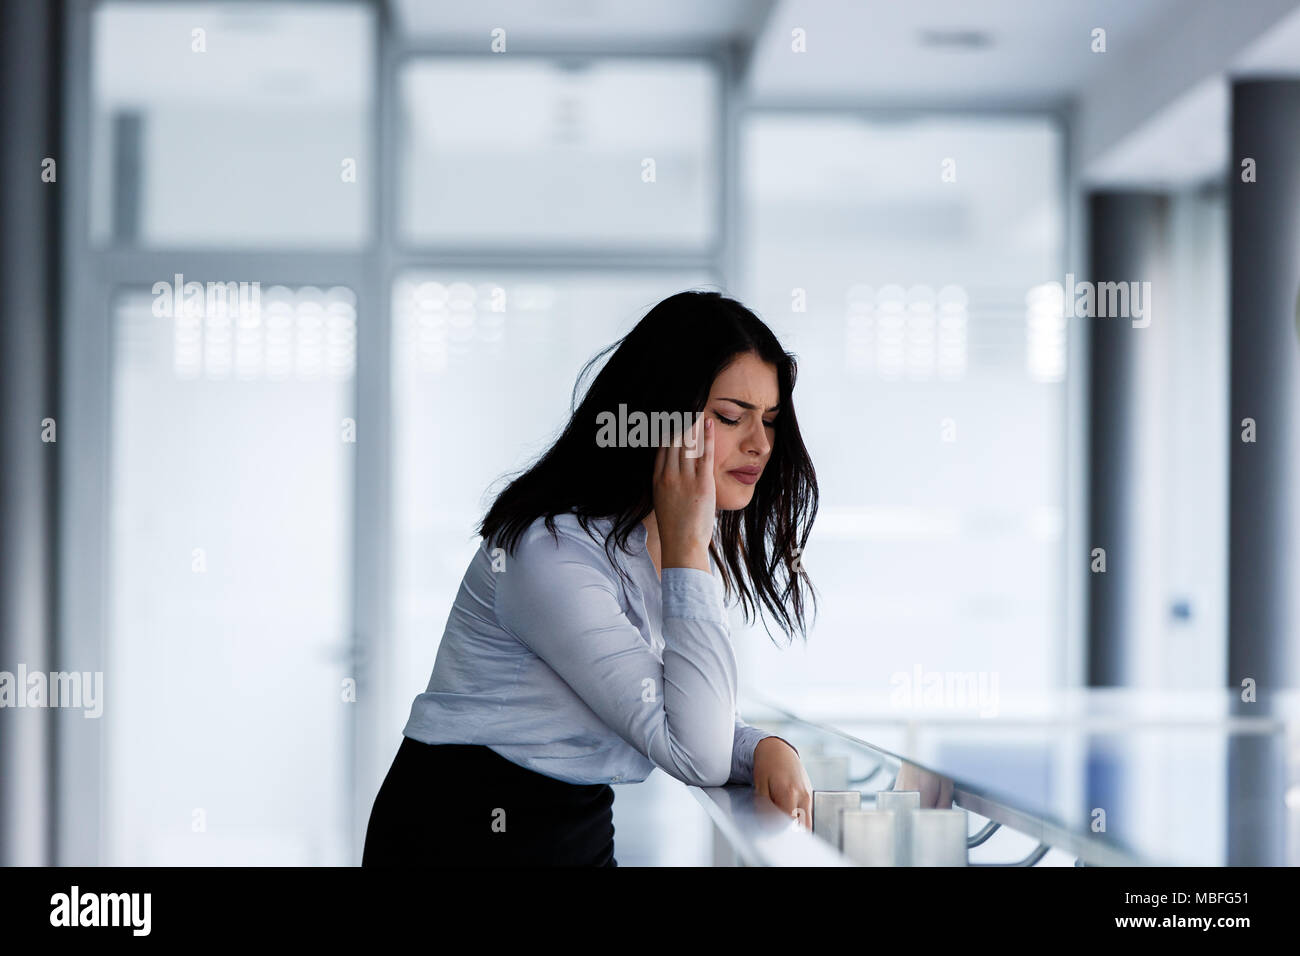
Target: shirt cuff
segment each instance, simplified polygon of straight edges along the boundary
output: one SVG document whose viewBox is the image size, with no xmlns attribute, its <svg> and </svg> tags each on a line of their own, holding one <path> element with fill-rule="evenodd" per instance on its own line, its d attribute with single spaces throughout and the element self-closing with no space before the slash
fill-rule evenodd
<svg viewBox="0 0 1300 956">
<path fill-rule="evenodd" d="M 732 774 L 729 783 L 754 784 L 754 755 L 758 743 L 763 739 L 775 737 L 788 745 L 798 754 L 798 749 L 786 739 L 751 726 L 745 726 L 738 731 L 733 752 Z"/>
<path fill-rule="evenodd" d="M 662 568 L 661 577 L 662 613 L 664 618 L 671 617 L 700 620 L 718 624 L 726 624 L 717 580 L 714 575 L 696 568 Z"/>
<path fill-rule="evenodd" d="M 737 728 L 733 748 L 731 777 L 727 783 L 754 784 L 753 767 L 753 757 L 758 741 L 768 735 L 760 729 L 746 725 Z"/>
</svg>

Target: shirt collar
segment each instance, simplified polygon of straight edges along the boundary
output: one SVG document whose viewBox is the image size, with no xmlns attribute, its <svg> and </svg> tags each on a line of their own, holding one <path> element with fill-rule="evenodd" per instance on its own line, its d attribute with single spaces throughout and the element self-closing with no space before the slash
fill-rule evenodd
<svg viewBox="0 0 1300 956">
<path fill-rule="evenodd" d="M 629 537 L 629 541 L 634 542 L 636 546 L 636 553 L 645 553 L 648 539 L 648 530 L 643 522 L 638 522 Z"/>
</svg>

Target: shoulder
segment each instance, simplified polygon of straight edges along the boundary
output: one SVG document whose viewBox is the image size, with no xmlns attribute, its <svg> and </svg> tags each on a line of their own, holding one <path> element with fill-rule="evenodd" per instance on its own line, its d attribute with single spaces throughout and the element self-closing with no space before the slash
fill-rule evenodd
<svg viewBox="0 0 1300 956">
<path fill-rule="evenodd" d="M 549 567 L 561 562 L 576 560 L 608 573 L 614 572 L 604 546 L 613 523 L 608 519 L 596 518 L 588 519 L 589 530 L 582 527 L 577 515 L 570 512 L 557 514 L 552 519 L 554 531 L 548 528 L 545 518 L 539 517 L 532 522 L 520 537 L 514 557 L 517 564 L 526 567 Z"/>
<path fill-rule="evenodd" d="M 525 530 L 520 539 L 520 544 L 537 542 L 546 539 L 558 541 L 584 542 L 596 548 L 602 548 L 610 529 L 609 519 L 593 518 L 587 520 L 590 531 L 583 528 L 577 515 L 571 512 L 555 514 L 551 519 L 554 531 L 549 528 L 545 517 L 537 517 Z"/>
<path fill-rule="evenodd" d="M 588 609 L 599 605 L 602 595 L 621 606 L 623 590 L 618 572 L 604 549 L 604 534 L 607 528 L 598 522 L 591 522 L 591 535 L 584 530 L 573 514 L 560 514 L 553 517 L 554 535 L 543 518 L 535 519 L 522 533 L 512 556 L 506 557 L 501 568 L 504 573 L 496 577 L 493 600 L 499 619 L 517 633 L 534 625 L 538 615 L 582 615 Z"/>
</svg>

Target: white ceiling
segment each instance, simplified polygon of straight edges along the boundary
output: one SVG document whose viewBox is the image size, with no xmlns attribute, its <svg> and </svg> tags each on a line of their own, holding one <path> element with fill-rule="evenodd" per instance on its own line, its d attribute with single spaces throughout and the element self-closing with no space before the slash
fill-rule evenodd
<svg viewBox="0 0 1300 956">
<path fill-rule="evenodd" d="M 827 98 L 864 101 L 887 106 L 936 104 L 949 108 L 1055 105 L 1066 100 L 1108 69 L 1116 59 L 1140 54 L 1150 32 L 1190 0 L 1090 0 L 1086 3 L 1045 0 L 784 0 L 776 9 L 755 51 L 749 88 L 760 99 Z M 927 32 L 942 34 L 976 33 L 988 42 L 976 48 L 927 45 L 922 39 Z M 1098 26 L 1107 30 L 1107 53 L 1091 52 L 1092 30 Z M 791 52 L 791 34 L 796 27 L 807 31 L 807 53 Z"/>
<path fill-rule="evenodd" d="M 1151 47 L 1148 58 L 1121 62 L 1119 71 L 1083 94 L 1079 136 L 1102 149 L 1086 149 L 1080 158 L 1081 176 L 1086 185 L 1097 187 L 1177 189 L 1220 179 L 1228 169 L 1230 148 L 1231 80 L 1239 78 L 1300 77 L 1300 6 L 1292 0 L 1251 0 L 1249 4 L 1193 5 Z M 1116 129 L 1104 130 L 1105 125 L 1118 118 Z"/>
<path fill-rule="evenodd" d="M 769 15 L 774 0 L 526 0 L 390 0 L 398 28 L 415 41 L 439 47 L 488 52 L 494 28 L 505 29 L 506 51 L 557 48 L 614 52 L 626 48 L 701 48 L 729 38 L 756 36 Z"/>
<path fill-rule="evenodd" d="M 1215 76 L 1207 79 L 1152 116 L 1128 136 L 1087 166 L 1084 172 L 1087 185 L 1097 187 L 1174 189 L 1195 185 L 1221 174 L 1227 168 L 1228 152 L 1229 87 L 1224 77 Z"/>
<path fill-rule="evenodd" d="M 753 49 L 744 82 L 749 101 L 756 104 L 890 109 L 983 110 L 1075 109 L 1075 152 L 1080 175 L 1088 185 L 1178 188 L 1220 175 L 1227 166 L 1229 77 L 1245 75 L 1300 75 L 1300 0 L 750 0 L 539 0 L 526 4 L 513 0 L 391 0 L 397 25 L 417 44 L 437 49 L 485 50 L 494 27 L 507 29 L 508 50 L 557 49 L 616 52 L 628 49 L 703 49 L 734 38 Z M 1106 30 L 1106 53 L 1093 52 L 1093 30 Z M 795 29 L 806 37 L 806 52 L 791 49 Z"/>
<path fill-rule="evenodd" d="M 732 38 L 753 45 L 746 90 L 759 102 L 848 102 L 885 107 L 936 106 L 949 109 L 1054 108 L 1078 97 L 1125 64 L 1151 58 L 1177 25 L 1229 0 L 788 0 L 456 0 L 390 0 L 396 27 L 412 43 L 425 48 L 487 52 L 495 28 L 506 30 L 507 51 L 560 50 L 615 52 L 630 49 L 705 49 Z M 1259 67 L 1300 69 L 1300 29 L 1281 31 L 1255 53 Z M 1106 29 L 1107 53 L 1092 52 L 1092 30 Z M 804 30 L 807 52 L 791 51 L 793 30 Z"/>
<path fill-rule="evenodd" d="M 1164 21 L 1195 4 L 1224 0 L 955 0 L 547 0 L 391 0 L 396 25 L 412 42 L 437 49 L 488 50 L 494 28 L 506 30 L 507 50 L 564 49 L 614 52 L 623 49 L 704 48 L 733 37 L 754 42 L 747 88 L 762 100 L 851 100 L 890 106 L 939 104 L 948 108 L 1059 105 L 1107 70 L 1115 59 L 1138 54 Z M 988 42 L 975 48 L 929 44 L 926 36 L 960 38 L 965 34 Z M 1108 54 L 1091 52 L 1091 32 L 1096 26 L 1107 29 Z M 807 53 L 791 52 L 791 30 L 806 31 Z"/>
<path fill-rule="evenodd" d="M 1266 33 L 1243 51 L 1234 64 L 1231 72 L 1235 76 L 1300 75 L 1300 5 L 1291 14 L 1273 25 Z"/>
</svg>

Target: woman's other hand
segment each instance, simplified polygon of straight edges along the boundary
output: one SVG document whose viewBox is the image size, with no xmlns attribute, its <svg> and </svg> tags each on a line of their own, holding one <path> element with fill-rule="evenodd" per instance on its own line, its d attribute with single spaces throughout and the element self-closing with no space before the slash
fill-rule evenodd
<svg viewBox="0 0 1300 956">
<path fill-rule="evenodd" d="M 782 811 L 797 819 L 805 829 L 812 830 L 812 786 L 796 751 L 783 740 L 777 737 L 770 736 L 761 739 L 756 746 L 754 753 L 754 786 L 758 793 L 769 798 Z"/>
</svg>

